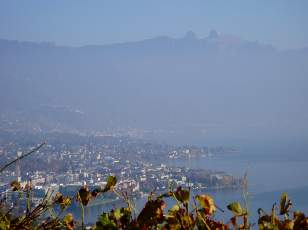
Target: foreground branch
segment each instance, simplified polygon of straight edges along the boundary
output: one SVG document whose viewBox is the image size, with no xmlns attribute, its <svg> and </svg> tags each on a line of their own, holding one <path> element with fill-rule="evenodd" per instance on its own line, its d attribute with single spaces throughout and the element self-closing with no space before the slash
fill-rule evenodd
<svg viewBox="0 0 308 230">
<path fill-rule="evenodd" d="M 4 171 L 5 169 L 19 160 L 23 159 L 23 158 L 28 156 L 33 153 L 37 151 L 47 143 L 44 142 L 29 152 L 21 155 L 22 156 L 18 157 L 14 160 L 10 162 L 5 165 L 0 169 L 0 173 Z"/>
</svg>

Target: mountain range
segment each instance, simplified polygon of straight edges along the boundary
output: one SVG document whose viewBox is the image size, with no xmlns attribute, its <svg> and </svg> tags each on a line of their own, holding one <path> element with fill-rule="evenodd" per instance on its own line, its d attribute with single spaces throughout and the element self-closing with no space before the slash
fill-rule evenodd
<svg viewBox="0 0 308 230">
<path fill-rule="evenodd" d="M 232 35 L 219 34 L 213 30 L 206 38 L 199 38 L 191 31 L 180 38 L 172 38 L 165 36 L 134 42 L 105 45 L 90 45 L 78 47 L 59 46 L 53 43 L 22 42 L 0 39 L 0 109 L 1 129 L 26 129 L 34 131 L 47 131 L 60 130 L 90 132 L 94 131 L 137 130 L 151 130 L 156 133 L 165 132 L 187 136 L 202 136 L 209 139 L 292 137 L 308 138 L 308 48 L 293 50 L 280 50 L 272 46 L 256 41 L 248 41 Z"/>
</svg>

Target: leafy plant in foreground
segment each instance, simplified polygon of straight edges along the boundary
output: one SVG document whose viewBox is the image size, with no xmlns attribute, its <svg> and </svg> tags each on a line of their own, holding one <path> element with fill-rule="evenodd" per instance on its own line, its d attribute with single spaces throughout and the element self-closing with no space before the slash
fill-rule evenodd
<svg viewBox="0 0 308 230">
<path fill-rule="evenodd" d="M 125 201 L 126 207 L 117 208 L 110 211 L 102 213 L 95 224 L 91 229 L 101 230 L 106 229 L 132 229 L 141 230 L 152 229 L 195 230 L 200 229 L 213 230 L 225 230 L 234 229 L 245 230 L 252 229 L 253 224 L 249 222 L 249 214 L 247 198 L 249 194 L 247 190 L 247 174 L 246 172 L 243 187 L 244 201 L 244 205 L 236 201 L 229 204 L 227 208 L 233 215 L 227 223 L 215 219 L 215 214 L 218 210 L 223 211 L 215 202 L 212 196 L 205 194 L 199 194 L 192 196 L 190 188 L 186 189 L 181 187 L 171 188 L 166 193 L 160 194 L 151 193 L 143 208 L 139 213 L 135 214 L 134 206 L 128 198 L 127 194 L 118 192 L 116 188 L 117 180 L 116 176 L 108 176 L 106 185 L 103 187 L 96 188 L 91 191 L 86 185 L 81 187 L 73 197 L 65 196 L 59 192 L 55 193 L 49 190 L 39 204 L 34 207 L 31 204 L 32 183 L 29 181 L 23 186 L 17 181 L 11 182 L 11 191 L 18 194 L 17 203 L 11 207 L 7 205 L 5 199 L 0 199 L 0 230 L 16 229 L 65 229 L 69 230 L 86 228 L 85 224 L 84 207 L 88 205 L 99 196 L 107 192 L 111 192 Z M 280 199 L 279 207 L 278 209 L 275 203 L 272 207 L 271 213 L 267 214 L 263 209 L 258 209 L 259 217 L 257 225 L 260 230 L 308 230 L 308 218 L 304 213 L 292 210 L 293 205 L 287 194 L 283 193 Z M 82 217 L 81 224 L 75 220 L 72 214 L 66 212 L 67 208 L 71 206 L 74 199 L 80 204 Z M 26 199 L 25 211 L 15 214 L 12 211 L 17 208 L 24 208 L 18 202 Z M 168 199 L 175 201 L 174 206 L 167 210 L 166 205 Z M 56 208 L 61 209 L 57 213 Z"/>
</svg>

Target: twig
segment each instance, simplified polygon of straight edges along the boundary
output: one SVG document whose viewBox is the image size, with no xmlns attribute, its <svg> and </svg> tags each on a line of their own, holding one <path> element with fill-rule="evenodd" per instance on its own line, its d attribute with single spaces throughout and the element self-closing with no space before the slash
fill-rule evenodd
<svg viewBox="0 0 308 230">
<path fill-rule="evenodd" d="M 37 151 L 43 146 L 46 144 L 45 142 L 41 144 L 29 152 L 20 156 L 21 157 L 18 157 L 14 160 L 10 162 L 5 165 L 0 169 L 0 173 L 4 171 L 5 169 L 19 160 L 24 159 L 22 158 L 26 157 L 31 154 Z"/>
</svg>

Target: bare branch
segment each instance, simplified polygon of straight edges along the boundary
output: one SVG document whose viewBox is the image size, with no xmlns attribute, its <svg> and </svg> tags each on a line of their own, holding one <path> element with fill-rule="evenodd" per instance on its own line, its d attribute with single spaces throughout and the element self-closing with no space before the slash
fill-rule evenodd
<svg viewBox="0 0 308 230">
<path fill-rule="evenodd" d="M 37 151 L 47 143 L 44 142 L 29 152 L 21 155 L 22 156 L 18 157 L 14 160 L 10 162 L 5 165 L 0 169 L 0 173 L 4 171 L 5 169 L 19 160 L 23 159 L 23 158 L 28 156 L 33 153 Z"/>
</svg>

